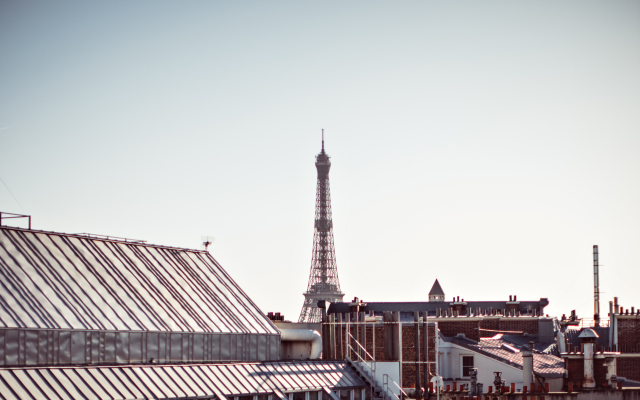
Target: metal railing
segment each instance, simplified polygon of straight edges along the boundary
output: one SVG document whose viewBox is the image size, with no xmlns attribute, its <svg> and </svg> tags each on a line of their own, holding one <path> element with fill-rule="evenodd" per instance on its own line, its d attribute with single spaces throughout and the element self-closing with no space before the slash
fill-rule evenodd
<svg viewBox="0 0 640 400">
<path fill-rule="evenodd" d="M 0 212 L 0 225 L 2 225 L 2 220 L 5 219 L 27 218 L 28 220 L 28 229 L 31 229 L 31 216 L 29 215 L 17 214 L 5 212 Z"/>
<path fill-rule="evenodd" d="M 369 353 L 353 335 L 349 332 L 347 332 L 347 343 L 346 347 L 347 351 L 347 359 L 351 360 L 350 356 L 352 352 L 357 356 L 357 361 L 361 363 L 359 368 L 362 368 L 364 373 L 370 376 L 372 386 L 376 386 L 377 386 L 376 375 L 375 377 L 376 367 L 376 362 L 374 356 Z M 354 343 L 355 342 L 357 349 L 353 348 L 351 345 L 352 339 Z M 362 357 L 361 352 L 364 354 L 364 358 Z M 369 388 L 373 392 L 373 387 Z M 366 360 L 368 356 L 369 360 Z"/>
<path fill-rule="evenodd" d="M 398 400 L 402 399 L 398 396 L 392 391 L 390 391 L 389 386 L 389 380 L 391 380 L 391 382 L 400 392 L 407 400 L 409 396 L 393 379 L 389 379 L 389 378 L 388 374 L 384 374 L 383 377 L 383 391 L 385 395 L 385 399 L 389 393 L 394 398 Z"/>
</svg>

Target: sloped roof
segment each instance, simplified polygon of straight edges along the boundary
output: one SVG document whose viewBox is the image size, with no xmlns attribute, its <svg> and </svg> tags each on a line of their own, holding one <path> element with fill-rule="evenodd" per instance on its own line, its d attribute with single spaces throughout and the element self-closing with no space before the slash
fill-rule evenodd
<svg viewBox="0 0 640 400">
<path fill-rule="evenodd" d="M 279 334 L 276 328 L 208 252 L 111 240 L 106 240 L 83 236 L 5 227 L 0 227 L 0 327 L 21 327 L 40 328 L 163 331 Z"/>
<path fill-rule="evenodd" d="M 211 398 L 222 395 L 227 397 L 243 395 L 298 391 L 313 391 L 327 388 L 334 390 L 365 387 L 364 383 L 345 362 L 304 361 L 300 362 L 273 362 L 257 363 L 121 366 L 50 368 L 0 368 L 0 392 L 5 399 L 52 398 L 129 399 L 176 399 Z"/>
<path fill-rule="evenodd" d="M 483 338 L 478 342 L 468 339 L 459 337 L 443 338 L 445 340 L 479 353 L 520 369 L 523 368 L 522 348 L 513 343 L 502 340 L 498 334 L 495 338 Z M 533 353 L 534 374 L 544 377 L 560 377 L 564 376 L 564 360 L 560 357 L 534 350 Z"/>
<path fill-rule="evenodd" d="M 440 285 L 437 279 L 436 279 L 429 293 L 430 297 L 432 295 L 439 295 L 443 296 L 445 295 L 443 290 Z"/>
</svg>

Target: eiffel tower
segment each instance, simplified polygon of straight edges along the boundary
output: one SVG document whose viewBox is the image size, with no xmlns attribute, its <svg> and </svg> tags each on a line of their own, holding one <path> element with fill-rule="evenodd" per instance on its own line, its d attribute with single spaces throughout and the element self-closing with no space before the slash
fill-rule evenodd
<svg viewBox="0 0 640 400">
<path fill-rule="evenodd" d="M 310 322 L 314 323 L 321 322 L 321 309 L 317 307 L 318 300 L 326 300 L 332 302 L 342 301 L 344 295 L 341 291 L 338 278 L 334 245 L 331 204 L 329 183 L 330 157 L 325 153 L 324 144 L 324 129 L 322 135 L 322 150 L 316 157 L 317 181 L 314 240 L 310 276 L 303 306 L 299 318 L 299 322 Z"/>
</svg>

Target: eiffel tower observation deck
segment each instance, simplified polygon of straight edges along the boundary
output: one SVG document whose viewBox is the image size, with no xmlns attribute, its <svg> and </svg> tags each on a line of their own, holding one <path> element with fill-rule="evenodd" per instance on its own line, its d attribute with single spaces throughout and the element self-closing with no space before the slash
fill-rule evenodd
<svg viewBox="0 0 640 400">
<path fill-rule="evenodd" d="M 324 132 L 321 152 L 316 156 L 317 182 L 313 249 L 309 281 L 301 313 L 298 322 L 321 322 L 321 309 L 317 307 L 318 300 L 326 300 L 332 302 L 342 301 L 344 295 L 341 291 L 338 276 L 334 245 L 331 203 L 329 181 L 329 171 L 331 166 L 330 157 L 325 153 L 324 144 Z"/>
</svg>

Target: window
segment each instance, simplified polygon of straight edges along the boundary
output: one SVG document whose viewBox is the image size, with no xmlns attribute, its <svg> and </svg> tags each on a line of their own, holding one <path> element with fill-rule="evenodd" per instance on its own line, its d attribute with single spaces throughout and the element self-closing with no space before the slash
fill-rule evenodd
<svg viewBox="0 0 640 400">
<path fill-rule="evenodd" d="M 292 400 L 305 400 L 305 392 L 294 392 L 292 398 Z"/>
<path fill-rule="evenodd" d="M 470 375 L 470 371 L 474 366 L 474 357 L 472 356 L 462 356 L 462 376 L 465 377 L 469 377 Z"/>
</svg>

